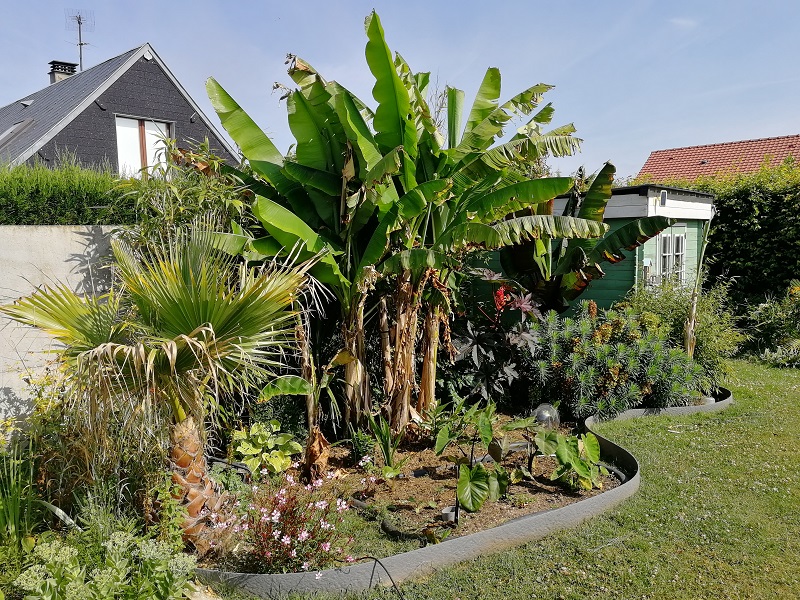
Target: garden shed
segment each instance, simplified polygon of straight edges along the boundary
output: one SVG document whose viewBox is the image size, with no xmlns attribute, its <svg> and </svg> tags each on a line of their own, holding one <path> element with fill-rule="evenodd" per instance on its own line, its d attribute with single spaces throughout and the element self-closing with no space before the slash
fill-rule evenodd
<svg viewBox="0 0 800 600">
<path fill-rule="evenodd" d="M 704 224 L 712 218 L 714 195 L 686 189 L 652 184 L 614 188 L 605 211 L 605 222 L 612 232 L 640 217 L 663 216 L 677 220 L 674 224 L 635 250 L 624 252 L 627 259 L 613 265 L 604 264 L 605 277 L 593 281 L 580 299 L 593 299 L 602 308 L 606 308 L 623 297 L 630 289 L 641 283 L 652 285 L 659 283 L 664 277 L 672 277 L 683 282 L 692 282 L 697 272 Z M 559 198 L 555 200 L 554 214 L 562 214 L 567 198 Z"/>
</svg>

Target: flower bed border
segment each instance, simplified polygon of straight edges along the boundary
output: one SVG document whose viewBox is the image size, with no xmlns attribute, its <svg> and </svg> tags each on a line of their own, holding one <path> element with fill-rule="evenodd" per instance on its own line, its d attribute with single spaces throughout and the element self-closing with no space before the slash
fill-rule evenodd
<svg viewBox="0 0 800 600">
<path fill-rule="evenodd" d="M 342 593 L 368 589 L 376 585 L 386 586 L 426 576 L 442 568 L 535 541 L 557 531 L 576 526 L 586 520 L 610 510 L 634 494 L 640 486 L 640 471 L 637 459 L 624 448 L 595 433 L 600 443 L 603 457 L 625 473 L 627 479 L 619 486 L 596 496 L 560 508 L 540 512 L 518 518 L 493 528 L 384 558 L 377 562 L 364 563 L 322 571 L 319 577 L 313 572 L 277 574 L 245 574 L 198 568 L 197 576 L 207 583 L 231 586 L 263 598 L 284 598 L 291 593 L 333 592 Z M 626 411 L 616 418 L 623 419 L 662 414 L 679 415 L 723 410 L 733 403 L 732 392 L 722 389 L 714 404 L 660 409 L 638 409 Z M 597 421 L 593 416 L 586 419 L 586 427 L 591 430 Z"/>
</svg>

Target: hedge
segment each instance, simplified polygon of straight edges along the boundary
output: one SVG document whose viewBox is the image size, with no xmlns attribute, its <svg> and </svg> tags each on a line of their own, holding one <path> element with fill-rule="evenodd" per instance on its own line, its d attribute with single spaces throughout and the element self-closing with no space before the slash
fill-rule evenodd
<svg viewBox="0 0 800 600">
<path fill-rule="evenodd" d="M 123 192 L 118 188 L 116 175 L 109 169 L 84 169 L 74 161 L 65 161 L 55 168 L 51 168 L 41 163 L 30 165 L 25 164 L 13 167 L 0 166 L 0 225 L 85 225 L 124 224 L 132 222 L 134 218 L 132 200 L 122 197 Z"/>
</svg>

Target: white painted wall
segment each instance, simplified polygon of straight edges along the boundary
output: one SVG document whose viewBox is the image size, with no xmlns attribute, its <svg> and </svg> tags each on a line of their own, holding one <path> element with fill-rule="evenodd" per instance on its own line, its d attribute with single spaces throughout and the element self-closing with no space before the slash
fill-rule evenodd
<svg viewBox="0 0 800 600">
<path fill-rule="evenodd" d="M 78 293 L 107 290 L 110 274 L 102 266 L 110 255 L 109 234 L 113 227 L 87 226 L 0 226 L 0 304 L 6 304 L 31 293 L 41 285 L 65 283 Z M 55 346 L 50 337 L 33 328 L 21 325 L 0 314 L 0 418 L 24 414 L 29 408 L 26 398 L 25 384 L 22 378 L 29 371 L 40 371 L 48 359 L 45 351 Z"/>
</svg>

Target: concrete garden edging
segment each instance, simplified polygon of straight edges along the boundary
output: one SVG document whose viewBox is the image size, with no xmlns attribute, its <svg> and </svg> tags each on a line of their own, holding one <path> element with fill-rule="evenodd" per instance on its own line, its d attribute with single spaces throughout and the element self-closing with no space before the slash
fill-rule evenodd
<svg viewBox="0 0 800 600">
<path fill-rule="evenodd" d="M 629 451 L 594 432 L 600 443 L 603 458 L 623 472 L 627 478 L 621 485 L 599 495 L 556 509 L 536 513 L 518 518 L 493 528 L 381 559 L 379 564 L 371 562 L 322 571 L 318 579 L 315 572 L 277 574 L 255 574 L 237 573 L 206 569 L 197 569 L 197 576 L 206 583 L 227 585 L 263 598 L 284 598 L 291 593 L 310 593 L 317 592 L 342 593 L 368 589 L 376 585 L 386 586 L 424 577 L 442 568 L 535 541 L 563 529 L 574 527 L 587 520 L 610 510 L 634 494 L 640 486 L 640 473 L 638 461 Z M 722 410 L 732 403 L 732 394 L 724 389 L 725 395 L 712 405 L 689 406 L 655 410 L 639 409 L 624 412 L 617 418 L 626 419 L 660 414 L 679 415 Z M 592 416 L 585 421 L 590 431 L 597 421 Z"/>
</svg>

